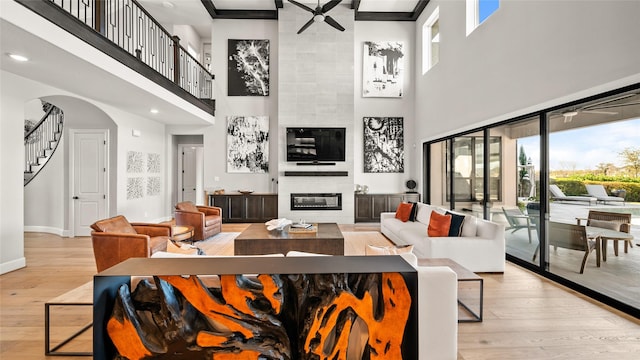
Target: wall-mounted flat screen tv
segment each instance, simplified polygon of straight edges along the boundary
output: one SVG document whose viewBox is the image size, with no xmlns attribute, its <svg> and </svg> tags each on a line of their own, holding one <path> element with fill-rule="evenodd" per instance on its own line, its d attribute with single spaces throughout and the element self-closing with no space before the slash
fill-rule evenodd
<svg viewBox="0 0 640 360">
<path fill-rule="evenodd" d="M 292 162 L 322 162 L 345 161 L 345 128 L 319 128 L 300 127 L 296 128 L 287 128 L 287 161 Z"/>
</svg>

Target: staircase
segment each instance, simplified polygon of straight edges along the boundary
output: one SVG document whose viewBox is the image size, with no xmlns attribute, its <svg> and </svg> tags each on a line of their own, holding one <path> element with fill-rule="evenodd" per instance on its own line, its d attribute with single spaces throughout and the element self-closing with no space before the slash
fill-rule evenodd
<svg viewBox="0 0 640 360">
<path fill-rule="evenodd" d="M 60 109 L 53 105 L 45 102 L 43 106 L 46 111 L 46 113 L 38 123 L 25 134 L 24 139 L 25 154 L 24 185 L 26 186 L 44 167 L 55 151 L 59 143 L 62 136 L 63 124 L 63 113 Z"/>
</svg>

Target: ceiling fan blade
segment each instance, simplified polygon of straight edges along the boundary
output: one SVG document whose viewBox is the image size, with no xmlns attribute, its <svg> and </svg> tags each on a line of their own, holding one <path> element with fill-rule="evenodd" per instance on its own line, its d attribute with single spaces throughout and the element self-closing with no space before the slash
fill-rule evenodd
<svg viewBox="0 0 640 360">
<path fill-rule="evenodd" d="M 324 21 L 328 24 L 337 29 L 341 31 L 343 31 L 346 29 L 343 27 L 331 17 L 326 15 Z"/>
<path fill-rule="evenodd" d="M 314 10 L 309 7 L 308 6 L 293 0 L 289 0 L 289 2 L 307 11 L 314 13 Z"/>
<path fill-rule="evenodd" d="M 314 20 L 312 17 L 305 25 L 304 24 L 302 28 L 296 33 L 298 34 L 302 33 L 305 30 L 312 24 L 313 24 Z"/>
<path fill-rule="evenodd" d="M 617 112 L 609 111 L 591 110 L 583 110 L 581 112 L 586 113 L 597 114 L 612 115 L 616 115 L 619 113 Z"/>
<path fill-rule="evenodd" d="M 597 107 L 600 108 L 604 105 L 609 104 L 609 103 L 621 100 L 638 95 L 639 94 L 632 93 L 631 94 L 627 94 L 611 99 L 606 100 L 592 104 L 582 107 L 585 109 L 592 109 Z"/>
<path fill-rule="evenodd" d="M 633 105 L 640 105 L 640 102 L 636 101 L 632 102 L 618 104 L 615 104 L 603 105 L 595 107 L 585 107 L 585 110 L 590 110 L 588 111 L 595 110 L 599 110 L 604 109 L 621 107 Z"/>
<path fill-rule="evenodd" d="M 333 0 L 329 2 L 322 6 L 322 10 L 321 8 L 322 13 L 325 13 L 332 9 L 340 3 L 341 3 L 342 0 Z"/>
</svg>

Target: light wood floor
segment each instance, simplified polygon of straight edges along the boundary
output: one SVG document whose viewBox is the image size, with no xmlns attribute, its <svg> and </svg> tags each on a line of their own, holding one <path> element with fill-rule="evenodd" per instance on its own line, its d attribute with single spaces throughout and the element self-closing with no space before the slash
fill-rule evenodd
<svg viewBox="0 0 640 360">
<path fill-rule="evenodd" d="M 459 324 L 459 359 L 466 360 L 488 359 L 595 359 L 638 359 L 640 352 L 640 320 L 629 317 L 508 263 L 504 274 L 481 274 L 485 282 L 484 322 Z M 0 359 L 44 359 L 44 302 L 92 280 L 95 269 L 90 238 L 66 238 L 40 233 L 25 233 L 25 254 L 28 267 L 0 276 Z M 59 308 L 52 320 L 56 322 L 52 337 L 53 342 L 62 340 L 91 319 L 90 311 L 74 308 Z M 68 344 L 65 350 L 91 350 L 91 331 Z M 343 231 L 376 231 L 377 226 L 364 224 L 340 226 Z M 246 225 L 225 224 L 222 230 L 230 232 L 242 231 Z M 60 359 L 79 359 L 76 357 L 56 357 Z"/>
</svg>

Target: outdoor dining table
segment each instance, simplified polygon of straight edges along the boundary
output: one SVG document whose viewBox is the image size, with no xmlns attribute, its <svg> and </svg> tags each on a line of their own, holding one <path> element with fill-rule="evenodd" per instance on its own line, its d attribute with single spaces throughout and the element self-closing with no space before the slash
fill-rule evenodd
<svg viewBox="0 0 640 360">
<path fill-rule="evenodd" d="M 593 239 L 599 240 L 601 244 L 602 261 L 606 261 L 607 247 L 607 240 L 614 240 L 614 252 L 617 257 L 618 255 L 618 240 L 627 241 L 632 241 L 634 237 L 632 234 L 624 232 L 607 229 L 598 227 L 590 226 L 586 226 L 586 233 L 588 238 Z"/>
</svg>

